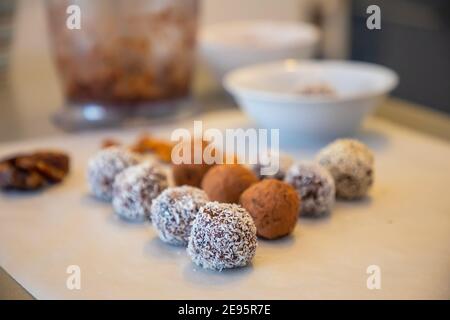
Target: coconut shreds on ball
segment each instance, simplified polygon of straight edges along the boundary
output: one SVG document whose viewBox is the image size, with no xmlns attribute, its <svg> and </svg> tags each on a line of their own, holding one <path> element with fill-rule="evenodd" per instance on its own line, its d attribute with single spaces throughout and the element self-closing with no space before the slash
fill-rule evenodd
<svg viewBox="0 0 450 320">
<path fill-rule="evenodd" d="M 295 164 L 287 171 L 285 181 L 294 187 L 297 191 L 301 199 L 301 204 L 300 215 L 305 216 L 314 216 L 316 217 L 324 215 L 330 212 L 334 203 L 335 193 L 335 187 L 333 179 L 330 173 L 324 168 L 317 163 L 304 161 Z"/>
<path fill-rule="evenodd" d="M 209 202 L 199 210 L 191 231 L 187 252 L 194 263 L 206 269 L 221 270 L 227 268 L 233 268 L 246 266 L 250 263 L 255 254 L 257 246 L 256 228 L 251 216 L 245 209 L 238 205 L 215 202 Z"/>
<path fill-rule="evenodd" d="M 168 187 L 167 175 L 158 167 L 149 162 L 145 162 L 138 165 L 130 167 L 124 170 L 116 176 L 113 186 L 113 200 L 112 202 L 114 210 L 118 216 L 128 220 L 145 220 L 145 218 L 150 218 L 150 213 L 152 202 L 162 191 Z"/>
<path fill-rule="evenodd" d="M 108 201 L 112 201 L 112 192 L 114 179 L 118 173 L 129 167 L 139 163 L 139 156 L 123 148 L 113 146 L 101 150 L 91 157 L 88 163 L 87 177 L 90 191 L 97 198 Z"/>
<path fill-rule="evenodd" d="M 360 198 L 366 195 L 373 183 L 374 167 L 374 156 L 370 149 L 362 143 L 353 139 L 338 139 L 321 150 L 317 157 L 318 162 L 323 166 L 328 169 L 334 179 L 336 188 L 336 196 L 345 199 L 353 199 Z"/>
<path fill-rule="evenodd" d="M 194 187 L 186 186 L 169 188 L 162 192 L 153 202 L 151 209 L 151 217 L 153 225 L 156 229 L 160 239 L 165 242 L 174 245 L 187 246 L 192 226 L 199 209 L 209 201 L 206 193 L 202 190 Z"/>
</svg>

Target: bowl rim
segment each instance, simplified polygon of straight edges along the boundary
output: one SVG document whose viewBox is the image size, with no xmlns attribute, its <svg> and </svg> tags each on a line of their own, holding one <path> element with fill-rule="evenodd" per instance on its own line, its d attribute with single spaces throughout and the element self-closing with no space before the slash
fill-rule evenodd
<svg viewBox="0 0 450 320">
<path fill-rule="evenodd" d="M 252 19 L 248 20 L 238 20 L 219 22 L 203 26 L 199 33 L 199 43 L 201 47 L 212 47 L 225 50 L 240 50 L 263 51 L 270 51 L 283 49 L 308 47 L 317 44 L 320 38 L 320 30 L 314 25 L 310 23 L 302 21 L 291 21 L 271 19 Z M 240 26 L 244 28 L 256 25 L 262 25 L 265 24 L 277 24 L 280 26 L 287 26 L 299 29 L 297 30 L 303 29 L 302 32 L 310 33 L 300 41 L 291 41 L 280 44 L 276 46 L 253 46 L 241 43 L 226 43 L 221 41 L 220 37 L 217 39 L 217 34 L 230 27 L 231 25 L 235 27 Z M 216 33 L 215 37 L 211 36 Z"/>
<path fill-rule="evenodd" d="M 229 72 L 223 78 L 222 84 L 225 89 L 234 96 L 245 98 L 277 102 L 317 104 L 328 103 L 337 103 L 362 99 L 366 99 L 385 95 L 394 89 L 399 84 L 399 75 L 393 70 L 384 66 L 367 62 L 351 60 L 341 60 L 293 59 L 286 59 L 272 62 L 255 64 L 236 69 Z M 257 72 L 265 69 L 277 67 L 286 68 L 286 64 L 290 64 L 296 67 L 303 65 L 344 65 L 355 67 L 369 68 L 383 74 L 386 78 L 384 86 L 380 89 L 375 89 L 344 96 L 331 96 L 333 97 L 323 96 L 318 97 L 304 96 L 294 93 L 278 92 L 271 92 L 263 90 L 242 87 L 235 83 L 237 78 L 243 74 L 251 72 Z"/>
</svg>

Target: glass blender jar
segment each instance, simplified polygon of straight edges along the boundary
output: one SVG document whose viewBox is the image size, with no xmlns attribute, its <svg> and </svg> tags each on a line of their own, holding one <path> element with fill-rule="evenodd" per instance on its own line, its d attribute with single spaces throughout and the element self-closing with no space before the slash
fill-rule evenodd
<svg viewBox="0 0 450 320">
<path fill-rule="evenodd" d="M 127 118 L 134 116 L 159 117 L 164 116 L 175 116 L 192 108 L 190 93 L 195 55 L 198 5 L 198 0 L 46 0 L 46 10 L 53 55 L 60 78 L 67 106 L 56 115 L 58 125 L 71 129 L 116 124 Z M 75 5 L 79 10 L 80 29 L 68 27 L 67 21 L 70 17 L 68 7 Z"/>
</svg>

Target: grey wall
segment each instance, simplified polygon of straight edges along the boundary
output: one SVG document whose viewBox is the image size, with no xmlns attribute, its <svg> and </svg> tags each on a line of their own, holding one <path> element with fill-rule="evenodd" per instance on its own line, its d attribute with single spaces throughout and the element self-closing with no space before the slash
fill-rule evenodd
<svg viewBox="0 0 450 320">
<path fill-rule="evenodd" d="M 378 1 L 352 0 L 351 54 L 352 59 L 379 63 L 387 66 L 397 71 L 400 76 L 400 84 L 393 95 L 446 112 L 450 114 L 450 0 L 390 0 Z M 367 30 L 366 25 L 366 7 L 371 4 L 378 4 L 381 9 L 381 30 Z"/>
</svg>

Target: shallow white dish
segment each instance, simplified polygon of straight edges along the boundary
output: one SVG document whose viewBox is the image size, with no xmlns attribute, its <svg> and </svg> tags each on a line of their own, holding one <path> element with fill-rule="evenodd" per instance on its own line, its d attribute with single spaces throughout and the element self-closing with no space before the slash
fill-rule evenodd
<svg viewBox="0 0 450 320">
<path fill-rule="evenodd" d="M 367 63 L 346 61 L 312 61 L 285 60 L 277 62 L 252 66 L 239 69 L 227 74 L 223 82 L 225 87 L 234 97 L 241 108 L 261 127 L 281 129 L 285 135 L 300 134 L 310 137 L 333 137 L 351 135 L 357 130 L 365 116 L 369 114 L 387 93 L 394 89 L 398 82 L 398 77 L 395 72 L 385 67 Z M 325 86 L 333 90 L 334 94 L 326 95 L 310 95 L 299 92 L 308 87 Z"/>
<path fill-rule="evenodd" d="M 256 20 L 252 21 L 237 21 L 220 23 L 204 27 L 200 32 L 199 41 L 200 53 L 202 57 L 207 63 L 212 72 L 219 82 L 227 72 L 240 67 L 252 64 L 291 58 L 311 58 L 314 53 L 319 37 L 319 31 L 312 25 L 306 23 L 298 22 Z"/>
</svg>

